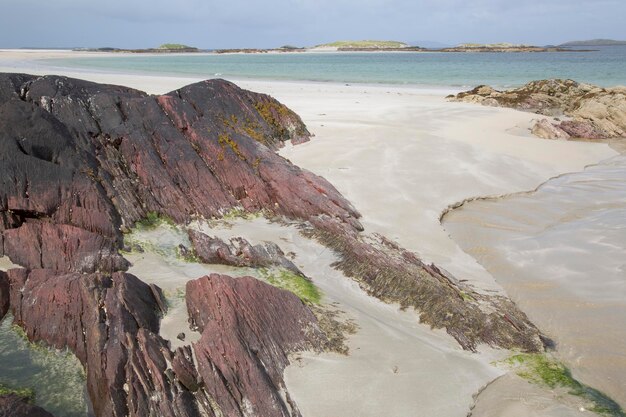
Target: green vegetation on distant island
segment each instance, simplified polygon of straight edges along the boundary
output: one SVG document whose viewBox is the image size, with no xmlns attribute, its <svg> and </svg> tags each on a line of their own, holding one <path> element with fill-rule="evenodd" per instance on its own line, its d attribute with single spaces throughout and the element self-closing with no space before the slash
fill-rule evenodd
<svg viewBox="0 0 626 417">
<path fill-rule="evenodd" d="M 158 49 L 178 50 L 179 49 L 197 49 L 188 45 L 171 43 L 166 43 L 159 46 Z"/>
<path fill-rule="evenodd" d="M 321 45 L 317 45 L 317 47 L 325 47 L 348 48 L 370 48 L 374 49 L 397 48 L 402 48 L 409 47 L 409 45 L 405 43 L 396 41 L 363 40 L 362 40 L 360 41 L 338 41 Z"/>
<path fill-rule="evenodd" d="M 13 388 L 0 383 L 0 396 L 13 394 L 23 398 L 29 402 L 33 402 L 35 397 L 35 391 L 29 388 Z"/>
<path fill-rule="evenodd" d="M 321 300 L 322 295 L 320 291 L 311 281 L 304 277 L 288 270 L 282 269 L 277 270 L 273 269 L 262 269 L 259 271 L 262 278 L 272 285 L 279 288 L 287 290 L 295 294 L 304 302 L 310 304 L 319 304 Z"/>
<path fill-rule="evenodd" d="M 626 45 L 626 41 L 613 40 L 609 39 L 592 39 L 594 40 L 573 41 L 564 43 L 558 46 L 603 46 L 622 45 Z"/>
<path fill-rule="evenodd" d="M 618 404 L 600 391 L 585 385 L 573 378 L 569 369 L 558 361 L 545 354 L 531 354 L 524 353 L 515 355 L 501 362 L 514 369 L 517 375 L 533 383 L 545 386 L 551 389 L 560 388 L 568 389 L 569 394 L 583 398 L 591 404 L 590 410 L 599 414 L 611 417 L 626 417 L 626 415 Z"/>
</svg>

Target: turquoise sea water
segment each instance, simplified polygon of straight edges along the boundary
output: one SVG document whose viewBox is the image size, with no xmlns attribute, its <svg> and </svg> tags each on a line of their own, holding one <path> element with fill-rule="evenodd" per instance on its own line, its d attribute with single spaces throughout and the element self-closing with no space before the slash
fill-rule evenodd
<svg viewBox="0 0 626 417">
<path fill-rule="evenodd" d="M 502 87 L 517 86 L 532 80 L 551 78 L 568 78 L 603 86 L 626 85 L 626 46 L 596 47 L 596 52 L 515 53 L 298 53 L 276 54 L 249 54 L 145 55 L 98 56 L 66 59 L 45 60 L 48 65 L 101 71 L 130 72 L 212 78 L 216 77 L 363 83 L 402 84 L 432 86 L 464 87 L 486 84 Z"/>
</svg>

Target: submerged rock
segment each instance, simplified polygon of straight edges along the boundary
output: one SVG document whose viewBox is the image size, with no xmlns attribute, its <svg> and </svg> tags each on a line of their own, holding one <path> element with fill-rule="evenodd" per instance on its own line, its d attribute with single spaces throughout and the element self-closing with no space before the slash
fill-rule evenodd
<svg viewBox="0 0 626 417">
<path fill-rule="evenodd" d="M 533 112 L 549 116 L 567 115 L 573 119 L 553 125 L 572 137 L 593 139 L 621 137 L 626 136 L 626 87 L 603 88 L 570 80 L 551 79 L 531 82 L 519 88 L 503 91 L 499 91 L 487 86 L 479 86 L 469 91 L 464 92 L 448 97 L 454 101 L 478 103 L 491 106 L 495 105 Z M 545 133 L 544 126 L 539 126 L 536 130 L 541 133 Z"/>
<path fill-rule="evenodd" d="M 8 394 L 6 395 L 0 395 L 0 417 L 55 417 L 40 407 L 30 404 L 26 398 L 13 394 Z"/>
</svg>

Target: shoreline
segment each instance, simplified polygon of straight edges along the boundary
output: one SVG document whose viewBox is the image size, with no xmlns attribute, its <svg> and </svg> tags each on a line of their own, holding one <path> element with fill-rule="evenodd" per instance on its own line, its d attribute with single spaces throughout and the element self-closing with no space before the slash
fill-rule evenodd
<svg viewBox="0 0 626 417">
<path fill-rule="evenodd" d="M 315 137 L 308 143 L 283 148 L 279 153 L 296 164 L 328 179 L 363 215 L 363 224 L 368 232 L 381 232 L 407 249 L 417 253 L 425 262 L 432 262 L 472 284 L 478 291 L 503 292 L 502 287 L 491 274 L 452 240 L 440 222 L 441 214 L 451 203 L 475 196 L 528 191 L 555 176 L 577 171 L 617 154 L 607 144 L 551 141 L 531 137 L 528 128 L 535 115 L 514 110 L 448 102 L 437 92 L 403 86 L 374 86 L 262 80 L 236 81 L 244 88 L 270 94 L 299 114 Z M 350 414 L 352 404 L 338 397 L 328 366 L 334 365 L 325 357 L 306 357 L 304 368 L 288 370 L 288 384 L 301 387 L 293 395 L 307 416 L 331 416 L 328 410 L 316 409 L 319 396 L 335 394 L 335 403 L 323 404 L 343 416 L 365 416 L 369 414 Z M 391 374 L 378 389 L 371 382 L 360 393 L 371 400 L 389 398 L 415 381 L 424 384 L 421 390 L 405 391 L 403 395 L 419 400 L 425 415 L 461 416 L 461 406 L 438 413 L 443 403 L 461 395 L 469 408 L 473 392 L 460 388 L 446 397 L 428 388 L 437 369 L 425 368 L 424 373 L 408 375 L 409 380 L 395 379 Z M 112 73 L 78 72 L 66 70 L 64 75 L 100 82 L 128 85 L 151 93 L 164 93 L 200 79 L 194 78 Z M 343 385 L 362 383 L 358 369 L 376 370 L 380 360 L 371 347 L 377 342 L 369 335 L 350 336 L 351 350 L 369 350 L 370 356 L 356 356 L 360 365 L 344 376 Z M 368 318 L 386 339 L 385 356 L 409 356 L 402 345 L 394 342 L 410 328 L 420 326 L 412 312 L 406 312 L 414 322 L 403 320 L 406 329 L 395 330 L 386 327 L 373 315 Z M 425 329 L 432 341 L 418 340 L 417 346 L 430 351 L 421 361 L 447 360 L 448 349 L 456 355 L 456 349 L 449 344 L 449 336 Z M 464 354 L 469 362 L 436 381 L 443 385 L 459 382 L 455 372 L 472 373 L 472 365 L 485 360 L 483 355 Z M 494 376 L 500 372 L 490 365 L 485 372 Z M 397 308 L 385 305 L 380 308 L 396 313 Z M 26 69 L 34 63 L 26 59 L 22 63 Z M 347 279 L 342 284 L 349 287 L 357 284 Z M 0 72 L 6 69 L 0 53 Z M 349 366 L 339 359 L 334 366 Z M 479 389 L 485 382 L 473 380 Z M 317 383 L 315 392 L 307 385 Z M 45 73 L 45 66 L 34 69 Z M 406 416 L 399 410 L 397 417 Z"/>
</svg>

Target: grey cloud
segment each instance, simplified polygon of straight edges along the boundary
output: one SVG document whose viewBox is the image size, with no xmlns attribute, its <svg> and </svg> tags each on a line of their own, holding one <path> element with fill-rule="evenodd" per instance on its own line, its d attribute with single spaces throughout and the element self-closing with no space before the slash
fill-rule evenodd
<svg viewBox="0 0 626 417">
<path fill-rule="evenodd" d="M 626 32 L 622 20 L 626 13 L 626 3 L 622 0 L 528 0 L 524 1 L 494 0 L 270 0 L 259 1 L 239 0 L 220 1 L 210 0 L 104 0 L 0 0 L 0 47 L 41 46 L 98 46 L 143 47 L 156 45 L 163 41 L 180 41 L 203 47 L 269 47 L 287 43 L 310 45 L 336 39 L 367 38 L 391 38 L 400 40 L 429 39 L 450 43 L 467 41 L 484 42 L 506 41 L 543 44 L 590 37 L 626 38 Z"/>
</svg>

